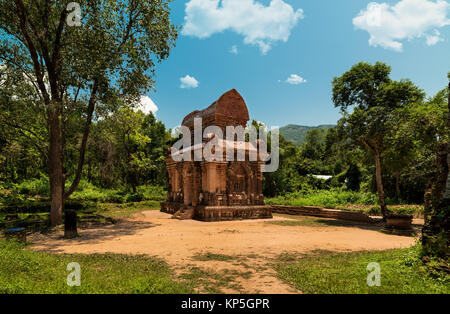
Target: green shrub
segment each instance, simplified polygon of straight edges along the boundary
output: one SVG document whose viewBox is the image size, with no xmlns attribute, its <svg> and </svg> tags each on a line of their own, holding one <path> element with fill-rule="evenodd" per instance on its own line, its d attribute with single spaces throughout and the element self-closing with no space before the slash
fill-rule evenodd
<svg viewBox="0 0 450 314">
<path fill-rule="evenodd" d="M 120 192 L 113 190 L 107 190 L 109 191 L 105 191 L 107 201 L 113 203 L 117 203 L 121 204 L 126 202 L 126 194 L 125 196 L 120 193 Z"/>
<path fill-rule="evenodd" d="M 47 176 L 43 176 L 38 179 L 33 179 L 27 180 L 17 184 L 11 184 L 8 189 L 0 189 L 0 203 L 6 206 L 10 206 L 20 204 L 26 204 L 32 197 L 37 196 L 41 196 L 48 197 L 50 193 L 49 181 Z"/>
<path fill-rule="evenodd" d="M 406 207 L 392 208 L 388 207 L 388 212 L 395 214 L 410 215 L 414 214 L 415 213 L 420 212 L 418 209 L 414 208 Z"/>
<path fill-rule="evenodd" d="M 374 206 L 370 208 L 367 212 L 368 215 L 377 216 L 381 215 L 381 207 L 379 206 Z"/>
<path fill-rule="evenodd" d="M 163 186 L 156 185 L 154 186 L 140 186 L 137 188 L 138 192 L 139 193 L 143 194 L 143 199 L 146 200 L 152 200 L 161 201 L 165 200 L 167 191 L 166 190 Z"/>
<path fill-rule="evenodd" d="M 27 197 L 24 195 L 22 195 L 14 193 L 6 193 L 8 194 L 3 194 L 1 199 L 1 203 L 6 206 L 6 207 L 15 205 L 16 204 L 22 204 L 26 202 L 27 201 Z"/>
<path fill-rule="evenodd" d="M 142 201 L 144 197 L 142 193 L 133 193 L 126 196 L 126 202 L 140 202 Z"/>
<path fill-rule="evenodd" d="M 304 190 L 286 194 L 287 195 L 265 200 L 268 204 L 279 205 L 306 206 L 319 206 L 329 208 L 334 208 L 339 205 L 354 204 L 372 205 L 377 204 L 377 198 L 375 194 L 371 193 L 348 191 L 340 189 L 333 189 L 329 190 Z"/>
<path fill-rule="evenodd" d="M 104 202 L 118 203 L 122 203 L 126 201 L 126 192 L 124 191 L 109 189 L 104 189 L 100 188 L 85 180 L 81 180 L 81 181 L 76 191 L 72 194 L 71 199 L 79 201 Z"/>
<path fill-rule="evenodd" d="M 85 294 L 102 293 L 122 294 L 127 293 L 162 293 L 167 294 L 194 293 L 193 289 L 190 283 L 176 281 L 172 271 L 164 261 L 153 257 L 112 254 L 52 254 L 28 250 L 24 245 L 9 241 L 8 242 L 0 240 L 0 294 L 26 293 L 54 294 L 81 293 Z M 72 262 L 80 263 L 82 269 L 81 286 L 70 287 L 65 283 L 68 274 L 67 265 Z"/>
<path fill-rule="evenodd" d="M 118 189 L 107 189 L 98 187 L 86 180 L 82 179 L 77 188 L 71 196 L 70 201 L 85 207 L 84 202 L 90 206 L 96 203 L 119 203 L 149 201 L 163 201 L 166 196 L 166 189 L 162 186 L 139 186 L 136 193 L 130 193 L 126 188 Z M 18 184 L 13 184 L 8 190 L 4 189 L 0 189 L 0 204 L 9 212 L 19 212 L 23 211 L 30 212 L 35 212 L 38 207 L 40 212 L 44 206 L 44 211 L 49 211 L 49 186 L 47 177 L 44 176 L 39 179 L 28 180 Z M 65 188 L 68 189 L 72 181 L 69 178 Z M 34 196 L 42 196 L 37 198 Z"/>
<path fill-rule="evenodd" d="M 15 185 L 14 190 L 13 188 L 13 193 L 26 195 L 33 196 L 38 195 L 45 196 L 49 196 L 50 192 L 49 178 L 44 175 L 39 178 L 35 179 L 27 180 Z"/>
</svg>

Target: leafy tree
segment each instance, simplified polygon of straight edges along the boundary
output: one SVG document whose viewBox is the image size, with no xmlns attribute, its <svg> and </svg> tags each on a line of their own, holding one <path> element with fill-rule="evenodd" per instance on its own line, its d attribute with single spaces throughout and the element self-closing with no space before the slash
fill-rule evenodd
<svg viewBox="0 0 450 314">
<path fill-rule="evenodd" d="M 302 157 L 315 160 L 319 160 L 324 156 L 325 137 L 326 135 L 324 130 L 318 129 L 313 129 L 306 134 L 305 138 L 305 142 L 302 146 Z"/>
<path fill-rule="evenodd" d="M 144 117 L 144 115 L 141 111 L 135 112 L 131 109 L 127 108 L 122 108 L 108 120 L 110 132 L 115 136 L 115 146 L 120 168 L 125 180 L 131 187 L 134 194 L 137 192 L 138 176 L 154 168 L 153 162 L 146 149 L 151 142 L 150 138 L 140 132 Z"/>
<path fill-rule="evenodd" d="M 349 189 L 355 191 L 359 191 L 360 187 L 362 174 L 359 168 L 356 164 L 352 163 L 351 163 L 347 170 L 345 174 L 345 177 L 347 181 L 346 184 L 348 188 Z"/>
<path fill-rule="evenodd" d="M 3 180 L 9 182 L 16 182 L 28 177 L 32 177 L 38 175 L 42 169 L 42 165 L 45 161 L 47 157 L 47 153 L 42 147 L 45 143 L 44 139 L 47 133 L 42 120 L 36 113 L 40 109 L 36 105 L 37 97 L 33 88 L 28 79 L 21 74 L 16 72 L 13 68 L 0 62 L 0 141 L 3 143 L 0 146 L 0 153 L 2 157 L 0 164 Z"/>
<path fill-rule="evenodd" d="M 404 200 L 415 202 L 423 202 L 422 197 L 426 181 L 426 177 L 430 170 L 429 145 L 419 144 L 419 140 L 416 133 L 416 128 L 411 122 L 413 112 L 424 104 L 420 102 L 409 106 L 397 109 L 392 112 L 392 118 L 386 124 L 388 132 L 387 132 L 384 140 L 385 146 L 385 150 L 382 156 L 383 160 L 383 166 L 386 171 L 384 176 L 386 183 L 388 195 L 395 198 L 398 203 Z"/>
<path fill-rule="evenodd" d="M 341 109 L 343 117 L 339 122 L 338 128 L 343 136 L 351 139 L 364 147 L 373 154 L 375 162 L 377 189 L 382 213 L 385 218 L 387 209 L 385 201 L 382 168 L 382 154 L 386 149 L 384 141 L 388 131 L 388 122 L 393 120 L 395 110 L 421 101 L 424 96 L 423 92 L 411 82 L 407 80 L 395 81 L 391 80 L 389 76 L 391 69 L 388 65 L 378 62 L 373 65 L 363 62 L 355 65 L 341 76 L 333 79 L 333 101 L 335 106 Z"/>
<path fill-rule="evenodd" d="M 170 21 L 168 0 L 147 1 L 143 0 L 79 0 L 82 15 L 78 25 L 74 26 L 67 7 L 70 0 L 57 1 L 43 0 L 0 0 L 0 59 L 18 76 L 26 77 L 35 92 L 35 97 L 31 100 L 25 97 L 18 99 L 28 111 L 36 109 L 47 130 L 43 142 L 42 149 L 48 158 L 48 168 L 51 190 L 51 225 L 60 223 L 64 203 L 75 190 L 80 182 L 91 124 L 95 111 L 104 112 L 113 110 L 120 105 L 119 99 L 125 99 L 129 102 L 136 102 L 142 94 L 153 86 L 152 78 L 155 63 L 167 58 L 177 36 L 177 29 Z M 69 188 L 65 190 L 65 182 L 70 174 L 65 171 L 67 140 L 66 136 L 67 126 L 73 118 L 83 117 L 82 135 L 79 148 L 78 159 L 73 181 Z M 16 128 L 24 132 L 28 124 L 24 123 Z M 33 136 L 37 141 L 39 136 Z"/>
<path fill-rule="evenodd" d="M 149 154 L 154 166 L 142 176 L 146 179 L 147 182 L 158 185 L 167 185 L 167 174 L 165 160 L 167 150 L 171 145 L 171 136 L 169 131 L 166 131 L 165 125 L 160 121 L 156 119 L 151 111 L 143 120 L 141 128 L 141 133 L 151 139 L 150 143 L 148 145 Z"/>
<path fill-rule="evenodd" d="M 429 179 L 425 196 L 425 224 L 422 233 L 422 242 L 425 255 L 432 255 L 444 258 L 449 256 L 450 224 L 450 82 L 448 88 L 439 93 L 427 103 L 425 108 L 419 108 L 422 117 L 416 115 L 415 123 L 419 128 L 419 135 L 424 140 L 429 140 L 434 146 L 435 155 L 433 165 L 433 172 Z M 419 119 L 423 119 L 425 123 L 418 123 Z M 450 81 L 450 72 L 448 77 Z"/>
<path fill-rule="evenodd" d="M 166 185 L 165 156 L 171 136 L 166 130 L 164 124 L 156 119 L 152 113 L 146 115 L 141 111 L 135 111 L 127 107 L 122 107 L 118 111 L 93 125 L 92 135 L 88 143 L 87 156 L 87 177 L 96 184 L 105 187 L 128 187 L 136 194 L 137 186 L 145 184 Z"/>
<path fill-rule="evenodd" d="M 300 184 L 299 181 L 299 177 L 295 167 L 297 163 L 297 147 L 292 142 L 288 141 L 280 134 L 279 139 L 279 158 L 280 162 L 278 171 L 268 173 L 264 173 L 263 188 L 264 196 L 271 197 L 286 193 L 291 192 L 299 188 Z M 271 136 L 269 133 L 267 138 L 268 140 L 267 147 L 270 151 L 271 143 Z"/>
</svg>

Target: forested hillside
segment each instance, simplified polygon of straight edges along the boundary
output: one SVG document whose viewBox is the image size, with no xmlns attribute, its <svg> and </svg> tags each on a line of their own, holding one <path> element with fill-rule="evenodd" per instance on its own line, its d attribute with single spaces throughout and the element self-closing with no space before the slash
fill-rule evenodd
<svg viewBox="0 0 450 314">
<path fill-rule="evenodd" d="M 287 125 L 287 126 L 280 128 L 280 132 L 284 137 L 287 140 L 291 141 L 297 145 L 301 145 L 305 142 L 306 134 L 310 131 L 314 129 L 327 130 L 336 126 L 337 125 L 321 125 L 314 127 L 291 124 Z"/>
</svg>

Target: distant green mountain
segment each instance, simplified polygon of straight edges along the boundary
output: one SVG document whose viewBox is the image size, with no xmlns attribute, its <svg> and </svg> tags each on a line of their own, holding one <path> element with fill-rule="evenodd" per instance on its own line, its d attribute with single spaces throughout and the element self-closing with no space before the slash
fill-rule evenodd
<svg viewBox="0 0 450 314">
<path fill-rule="evenodd" d="M 304 143 L 307 132 L 314 129 L 321 129 L 328 130 L 328 129 L 336 127 L 336 125 L 320 125 L 315 127 L 305 126 L 291 124 L 284 127 L 280 128 L 280 132 L 284 137 L 286 139 L 290 141 L 291 141 L 297 145 L 300 145 Z"/>
</svg>

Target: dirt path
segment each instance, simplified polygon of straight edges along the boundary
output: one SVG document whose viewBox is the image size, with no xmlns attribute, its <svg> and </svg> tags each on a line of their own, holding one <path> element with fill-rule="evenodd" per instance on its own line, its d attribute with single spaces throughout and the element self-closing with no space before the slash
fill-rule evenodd
<svg viewBox="0 0 450 314">
<path fill-rule="evenodd" d="M 270 266 L 281 253 L 299 254 L 317 250 L 341 251 L 378 250 L 409 247 L 415 242 L 414 238 L 382 234 L 372 227 L 361 225 L 339 226 L 295 226 L 275 225 L 269 222 L 291 221 L 290 218 L 276 217 L 272 220 L 236 221 L 207 223 L 191 220 L 172 220 L 170 215 L 156 211 L 146 211 L 121 223 L 80 231 L 81 237 L 73 240 L 61 239 L 61 232 L 48 235 L 35 234 L 31 239 L 34 249 L 57 253 L 104 253 L 145 254 L 164 258 L 179 276 L 199 269 L 214 274 L 221 274 L 221 278 L 227 281 L 231 275 L 236 281 L 221 290 L 225 292 L 266 293 L 299 293 L 276 278 L 276 274 Z"/>
</svg>

